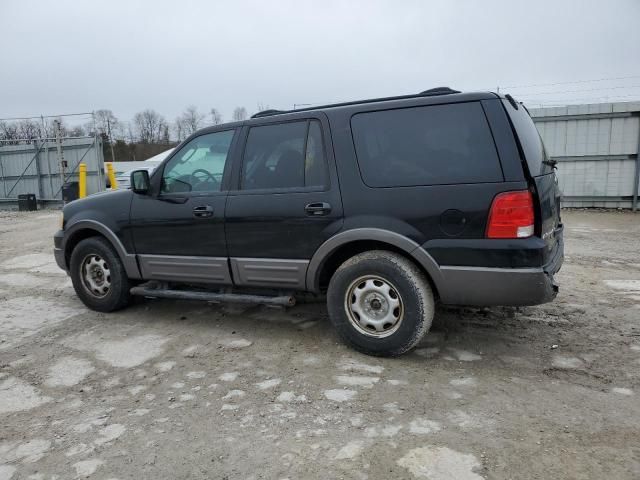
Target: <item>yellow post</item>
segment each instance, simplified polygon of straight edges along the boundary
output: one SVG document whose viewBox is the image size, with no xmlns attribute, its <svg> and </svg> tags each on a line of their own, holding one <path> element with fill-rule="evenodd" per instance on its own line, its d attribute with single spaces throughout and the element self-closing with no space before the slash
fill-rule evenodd
<svg viewBox="0 0 640 480">
<path fill-rule="evenodd" d="M 115 175 L 112 162 L 108 162 L 107 164 L 106 162 L 107 169 L 108 179 L 109 177 L 111 188 L 112 190 L 116 190 L 118 187 L 117 181 Z"/>
<path fill-rule="evenodd" d="M 87 179 L 87 167 L 85 163 L 79 163 L 79 198 L 83 198 L 86 197 L 87 191 L 87 187 L 86 183 Z"/>
</svg>

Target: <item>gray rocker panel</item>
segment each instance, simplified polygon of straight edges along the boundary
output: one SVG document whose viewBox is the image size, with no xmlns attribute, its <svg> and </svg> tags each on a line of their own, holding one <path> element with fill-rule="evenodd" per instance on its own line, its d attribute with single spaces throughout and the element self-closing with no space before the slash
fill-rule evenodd
<svg viewBox="0 0 640 480">
<path fill-rule="evenodd" d="M 149 255 L 138 255 L 143 278 L 146 280 L 161 280 L 183 282 L 206 283 L 230 285 L 232 282 L 226 257 L 179 256 Z"/>
<path fill-rule="evenodd" d="M 230 261 L 235 285 L 244 286 L 279 287 L 300 290 L 305 290 L 305 277 L 308 264 L 308 260 L 286 259 L 244 258 L 231 258 Z"/>
</svg>

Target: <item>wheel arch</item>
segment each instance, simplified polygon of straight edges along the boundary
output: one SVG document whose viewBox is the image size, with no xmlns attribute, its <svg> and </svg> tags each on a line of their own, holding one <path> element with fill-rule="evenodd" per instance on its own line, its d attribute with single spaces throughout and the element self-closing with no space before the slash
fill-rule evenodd
<svg viewBox="0 0 640 480">
<path fill-rule="evenodd" d="M 358 228 L 339 233 L 322 244 L 311 259 L 307 270 L 306 281 L 307 291 L 320 292 L 337 268 L 347 259 L 359 253 L 370 250 L 377 249 L 389 250 L 402 255 L 416 263 L 425 273 L 436 295 L 441 278 L 441 273 L 438 265 L 432 257 L 414 241 L 407 237 L 392 231 L 375 228 Z"/>
<path fill-rule="evenodd" d="M 108 227 L 101 223 L 93 220 L 82 220 L 72 225 L 66 229 L 65 234 L 66 239 L 64 243 L 65 260 L 67 267 L 69 267 L 71 253 L 77 244 L 84 239 L 96 236 L 100 236 L 109 242 L 116 252 L 123 264 L 128 277 L 134 279 L 139 279 L 141 277 L 135 255 L 127 253 L 122 243 L 115 234 Z"/>
</svg>

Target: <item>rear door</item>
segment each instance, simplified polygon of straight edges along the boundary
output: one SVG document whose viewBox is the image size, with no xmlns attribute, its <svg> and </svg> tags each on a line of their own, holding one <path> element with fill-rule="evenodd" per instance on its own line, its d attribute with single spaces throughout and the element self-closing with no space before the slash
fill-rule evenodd
<svg viewBox="0 0 640 480">
<path fill-rule="evenodd" d="M 228 195 L 225 217 L 227 243 L 234 284 L 245 286 L 271 286 L 281 288 L 304 289 L 307 265 L 316 249 L 340 228 L 342 221 L 342 205 L 329 138 L 328 123 L 321 114 L 289 121 L 266 120 L 261 124 L 245 127 L 242 158 L 234 172 L 234 188 Z"/>
<path fill-rule="evenodd" d="M 534 182 L 538 199 L 538 214 L 540 221 L 540 235 L 546 243 L 551 260 L 556 252 L 558 246 L 562 241 L 562 227 L 560 213 L 560 206 L 561 194 L 558 184 L 553 162 L 549 160 L 540 136 L 529 114 L 523 106 L 517 104 L 517 109 L 507 100 L 503 100 L 503 104 L 510 118 L 518 139 L 522 153 L 525 159 L 529 174 Z"/>
</svg>

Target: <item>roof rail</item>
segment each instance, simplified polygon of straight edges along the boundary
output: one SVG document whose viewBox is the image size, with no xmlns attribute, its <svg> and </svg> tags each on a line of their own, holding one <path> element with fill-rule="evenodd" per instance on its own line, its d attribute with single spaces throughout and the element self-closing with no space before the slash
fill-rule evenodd
<svg viewBox="0 0 640 480">
<path fill-rule="evenodd" d="M 426 96 L 435 96 L 461 93 L 460 91 L 452 89 L 448 87 L 436 87 L 423 91 L 418 94 L 405 95 L 393 97 L 387 97 L 354 101 L 309 107 L 291 110 L 281 110 L 271 109 L 259 112 L 251 116 L 251 118 L 258 118 L 281 114 L 315 110 L 325 108 L 337 107 L 355 105 L 391 100 L 397 100 L 415 98 Z"/>
<path fill-rule="evenodd" d="M 258 112 L 251 116 L 251 118 L 258 118 L 273 115 L 285 113 L 287 113 L 287 111 L 280 110 L 274 109 L 269 109 L 262 111 Z"/>
<path fill-rule="evenodd" d="M 420 92 L 420 95 L 428 96 L 429 95 L 445 95 L 450 94 L 461 93 L 460 91 L 451 89 L 452 88 L 446 87 L 436 87 Z"/>
</svg>

